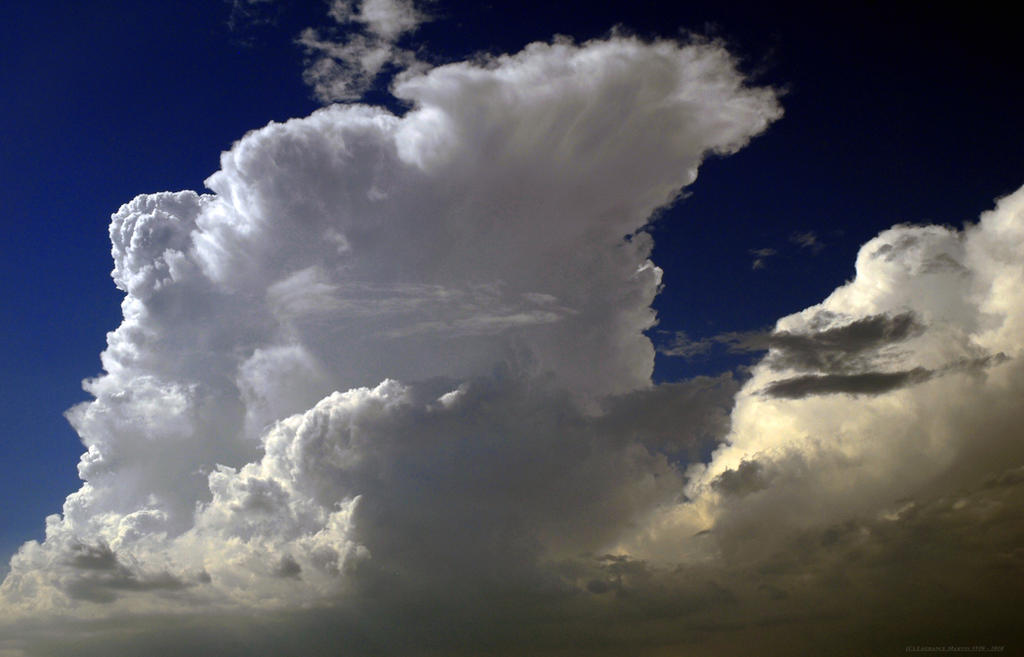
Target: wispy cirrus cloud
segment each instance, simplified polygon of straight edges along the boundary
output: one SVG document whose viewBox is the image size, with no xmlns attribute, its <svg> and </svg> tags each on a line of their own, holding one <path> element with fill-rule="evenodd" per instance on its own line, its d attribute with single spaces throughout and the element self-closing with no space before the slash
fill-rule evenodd
<svg viewBox="0 0 1024 657">
<path fill-rule="evenodd" d="M 763 269 L 765 268 L 769 258 L 778 254 L 777 249 L 766 247 L 764 248 L 752 249 L 749 253 L 755 257 L 752 263 L 752 269 Z"/>
<path fill-rule="evenodd" d="M 304 79 L 312 88 L 317 98 L 325 103 L 358 99 L 369 90 L 384 71 L 390 69 L 397 71 L 424 68 L 418 61 L 413 51 L 399 46 L 398 42 L 431 18 L 416 8 L 410 0 L 331 0 L 328 14 L 339 27 L 325 31 L 307 27 L 300 35 L 297 42 L 304 47 L 308 59 Z"/>
<path fill-rule="evenodd" d="M 790 234 L 789 241 L 801 248 L 810 250 L 812 253 L 817 254 L 824 249 L 825 245 L 821 240 L 817 233 L 813 231 L 798 231 Z"/>
</svg>

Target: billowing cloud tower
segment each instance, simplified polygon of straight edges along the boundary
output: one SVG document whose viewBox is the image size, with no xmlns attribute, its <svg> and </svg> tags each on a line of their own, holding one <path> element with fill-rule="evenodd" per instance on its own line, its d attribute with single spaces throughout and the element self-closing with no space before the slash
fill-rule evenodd
<svg viewBox="0 0 1024 657">
<path fill-rule="evenodd" d="M 73 408 L 68 415 L 88 449 L 79 466 L 84 485 L 48 523 L 47 540 L 23 548 L 3 589 L 8 604 L 35 611 L 78 608 L 82 602 L 175 605 L 194 597 L 262 605 L 344 590 L 346 568 L 361 559 L 432 576 L 412 547 L 464 558 L 485 571 L 533 561 L 551 549 L 603 549 L 634 516 L 671 497 L 679 473 L 636 437 L 591 430 L 606 397 L 649 389 L 654 350 L 643 332 L 651 326 L 660 270 L 648 260 L 652 241 L 641 228 L 693 180 L 704 156 L 734 152 L 781 114 L 772 91 L 747 87 L 728 54 L 718 46 L 616 39 L 584 44 L 534 44 L 518 55 L 441 67 L 398 82 L 393 93 L 412 108 L 402 117 L 368 106 L 336 106 L 249 133 L 222 157 L 222 168 L 206 181 L 212 194 L 164 193 L 139 196 L 116 212 L 111 223 L 115 283 L 125 292 L 124 319 L 103 353 L 104 374 L 86 385 L 96 399 Z"/>
</svg>

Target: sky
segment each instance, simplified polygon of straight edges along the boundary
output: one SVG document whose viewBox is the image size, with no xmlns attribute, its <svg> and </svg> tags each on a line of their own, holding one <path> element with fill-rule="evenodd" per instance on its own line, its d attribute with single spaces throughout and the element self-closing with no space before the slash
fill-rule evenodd
<svg viewBox="0 0 1024 657">
<path fill-rule="evenodd" d="M 0 548 L 0 655 L 198 654 L 727 654 L 755 639 L 769 652 L 902 652 L 911 645 L 1019 645 L 1009 613 L 1021 590 L 1021 412 L 1024 291 L 1024 95 L 1009 17 L 963 9 L 920 13 L 878 4 L 603 3 L 303 2 L 6 4 L 0 9 L 3 103 L 4 320 Z"/>
</svg>

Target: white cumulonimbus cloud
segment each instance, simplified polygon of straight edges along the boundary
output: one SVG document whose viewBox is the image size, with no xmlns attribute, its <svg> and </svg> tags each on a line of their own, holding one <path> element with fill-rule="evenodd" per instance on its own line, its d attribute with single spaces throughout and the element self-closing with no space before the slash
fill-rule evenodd
<svg viewBox="0 0 1024 657">
<path fill-rule="evenodd" d="M 819 305 L 778 321 L 764 358 L 741 388 L 729 375 L 653 386 L 652 302 L 660 284 L 645 223 L 693 180 L 705 156 L 733 153 L 782 114 L 773 90 L 748 86 L 722 46 L 615 38 L 585 43 L 533 44 L 518 54 L 407 75 L 392 91 L 413 108 L 402 117 L 370 106 L 336 106 L 252 132 L 225 153 L 206 194 L 164 193 L 140 196 L 122 207 L 111 220 L 115 283 L 125 292 L 124 319 L 103 353 L 104 374 L 85 385 L 96 398 L 68 412 L 87 449 L 79 465 L 84 484 L 47 523 L 46 541 L 23 546 L 0 590 L 9 633 L 0 654 L 55 654 L 272 654 L 661 654 L 682 645 L 697 655 L 736 652 L 756 636 L 770 655 L 828 633 L 859 651 L 858 628 L 894 612 L 914 589 L 935 601 L 901 617 L 904 629 L 977 627 L 978 617 L 944 604 L 973 581 L 988 585 L 990 629 L 1005 628 L 1008 572 L 1020 574 L 1019 528 L 1008 520 L 1021 497 L 1024 283 L 1024 190 L 963 230 L 914 226 L 894 227 L 862 247 L 855 278 Z M 911 564 L 906 560 L 923 534 L 939 546 Z M 944 587 L 927 575 L 953 570 Z"/>
</svg>

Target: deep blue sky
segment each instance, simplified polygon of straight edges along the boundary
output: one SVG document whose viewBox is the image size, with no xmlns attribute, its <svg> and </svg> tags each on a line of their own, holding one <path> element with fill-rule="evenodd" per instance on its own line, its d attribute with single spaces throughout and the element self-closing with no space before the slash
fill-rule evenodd
<svg viewBox="0 0 1024 657">
<path fill-rule="evenodd" d="M 879 231 L 897 222 L 963 223 L 1024 182 L 1024 61 L 1008 15 L 891 9 L 890 3 L 833 4 L 829 7 L 727 2 L 435 2 L 430 10 L 437 18 L 414 37 L 427 60 L 448 61 L 477 51 L 508 52 L 558 33 L 582 39 L 604 35 L 615 24 L 644 36 L 676 36 L 682 28 L 727 40 L 757 82 L 785 87 L 785 117 L 740 154 L 706 164 L 689 197 L 655 224 L 656 262 L 665 269 L 665 290 L 657 303 L 663 330 L 682 330 L 697 338 L 725 331 L 757 329 L 818 300 L 851 275 L 856 248 Z M 106 332 L 120 323 L 119 294 L 112 284 L 107 225 L 111 213 L 137 193 L 195 188 L 218 167 L 218 154 L 251 128 L 311 112 L 317 105 L 301 81 L 303 55 L 293 40 L 303 27 L 326 23 L 325 3 L 276 0 L 247 18 L 215 0 L 168 3 L 137 0 L 39 2 L 11 0 L 0 5 L 0 177 L 4 234 L 0 300 L 6 339 L 0 354 L 4 388 L 0 407 L 0 560 L 26 539 L 41 537 L 44 516 L 58 511 L 65 495 L 78 487 L 75 465 L 82 448 L 61 413 L 85 397 L 79 381 L 97 374 Z M 667 380 L 737 365 L 738 360 L 715 356 L 691 361 L 659 357 L 656 378 Z M 814 231 L 825 246 L 815 254 L 788 241 L 795 231 Z M 778 249 L 764 269 L 752 270 L 751 248 Z"/>
</svg>

